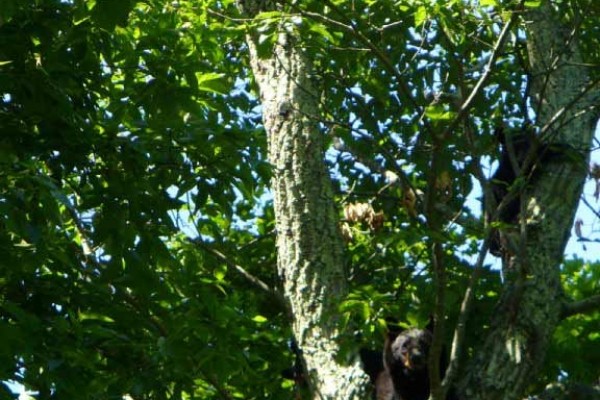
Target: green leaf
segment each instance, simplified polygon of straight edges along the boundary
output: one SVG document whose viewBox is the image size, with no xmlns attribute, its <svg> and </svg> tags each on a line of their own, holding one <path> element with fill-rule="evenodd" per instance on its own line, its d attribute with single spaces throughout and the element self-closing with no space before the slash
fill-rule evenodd
<svg viewBox="0 0 600 400">
<path fill-rule="evenodd" d="M 116 322 L 110 317 L 105 315 L 101 315 L 96 313 L 91 312 L 85 313 L 87 312 L 80 312 L 78 315 L 80 321 L 93 320 L 104 322 L 112 323 Z"/>
<path fill-rule="evenodd" d="M 427 107 L 425 111 L 426 116 L 433 121 L 450 121 L 455 117 L 456 113 L 451 111 L 446 110 L 444 106 L 439 104 L 435 104 L 437 105 L 432 105 Z"/>
<path fill-rule="evenodd" d="M 256 315 L 252 318 L 252 322 L 253 321 L 257 323 L 262 324 L 268 321 L 269 320 L 265 317 L 261 315 Z"/>
<path fill-rule="evenodd" d="M 416 26 L 420 26 L 424 24 L 427 21 L 428 17 L 428 12 L 425 6 L 419 6 L 416 11 L 415 14 L 415 18 L 414 16 Z"/>
<path fill-rule="evenodd" d="M 229 88 L 224 74 L 211 72 L 207 73 L 203 73 L 197 72 L 195 76 L 198 83 L 198 89 L 203 91 L 215 93 L 220 94 L 225 94 L 228 92 Z"/>
<path fill-rule="evenodd" d="M 97 25 L 109 31 L 113 31 L 117 25 L 123 27 L 127 25 L 128 18 L 133 6 L 132 0 L 96 0 L 96 4 L 92 10 L 92 19 Z"/>
<path fill-rule="evenodd" d="M 526 0 L 524 4 L 525 7 L 530 8 L 537 8 L 541 6 L 541 0 Z"/>
<path fill-rule="evenodd" d="M 315 33 L 320 36 L 327 42 L 331 43 L 332 44 L 337 44 L 338 41 L 337 41 L 335 36 L 330 32 L 329 31 L 326 26 L 322 25 L 323 24 L 311 23 L 310 26 L 309 30 L 314 33 Z"/>
</svg>

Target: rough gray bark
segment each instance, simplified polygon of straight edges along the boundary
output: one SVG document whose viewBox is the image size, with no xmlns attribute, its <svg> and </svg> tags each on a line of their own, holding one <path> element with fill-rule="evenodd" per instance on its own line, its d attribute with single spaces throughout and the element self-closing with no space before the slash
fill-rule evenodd
<svg viewBox="0 0 600 400">
<path fill-rule="evenodd" d="M 583 90 L 590 82 L 578 50 L 576 37 L 564 30 L 550 2 L 546 1 L 538 8 L 525 14 L 532 82 L 532 102 L 537 111 L 537 124 L 543 127 L 544 137 L 548 142 L 559 143 L 581 155 L 580 160 L 564 158 L 543 166 L 543 173 L 524 193 L 526 216 L 521 223 L 521 231 L 511 240 L 520 245 L 519 253 L 504 262 L 506 285 L 488 335 L 482 347 L 476 353 L 460 386 L 464 398 L 488 400 L 521 398 L 539 370 L 553 333 L 559 321 L 562 307 L 559 268 L 587 171 L 587 161 L 597 115 L 588 110 L 598 104 L 598 90 L 583 94 Z"/>
<path fill-rule="evenodd" d="M 293 316 L 293 331 L 302 352 L 312 391 L 317 399 L 353 399 L 366 398 L 367 377 L 362 370 L 357 357 L 347 362 L 336 357 L 343 335 L 338 330 L 338 308 L 347 293 L 347 283 L 344 268 L 344 246 L 340 235 L 330 179 L 324 163 L 323 139 L 317 125 L 318 96 L 310 80 L 310 64 L 294 39 L 294 24 L 283 17 L 278 24 L 277 40 L 271 52 L 262 58 L 259 54 L 257 38 L 250 34 L 247 41 L 253 73 L 259 88 L 264 126 L 268 136 L 269 159 L 273 167 L 272 189 L 273 193 L 277 236 L 278 272 L 283 284 L 284 294 Z M 240 1 L 240 9 L 252 18 L 260 11 L 276 9 L 266 2 Z"/>
</svg>

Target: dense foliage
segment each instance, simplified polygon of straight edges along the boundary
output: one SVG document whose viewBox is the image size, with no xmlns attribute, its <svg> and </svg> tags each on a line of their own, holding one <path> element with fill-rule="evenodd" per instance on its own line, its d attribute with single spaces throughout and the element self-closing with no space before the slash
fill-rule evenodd
<svg viewBox="0 0 600 400">
<path fill-rule="evenodd" d="M 525 40 L 516 27 L 464 126 L 444 138 L 445 148 L 439 152 L 436 180 L 428 172 L 433 130 L 422 123 L 442 124 L 458 112 L 452 100 L 467 91 L 481 78 L 504 15 L 498 1 L 463 2 L 407 1 L 304 2 L 290 7 L 289 15 L 267 14 L 252 22 L 243 19 L 231 1 L 3 0 L 0 10 L 0 379 L 4 382 L 3 398 L 12 398 L 9 382 L 17 382 L 41 398 L 291 398 L 294 384 L 281 378 L 280 372 L 294 363 L 289 349 L 290 317 L 278 297 L 271 199 L 267 187 L 270 175 L 259 107 L 248 65 L 244 35 L 249 28 L 262 30 L 265 53 L 276 38 L 271 34 L 276 24 L 293 24 L 301 29 L 302 45 L 315 64 L 314 81 L 322 92 L 320 124 L 329 142 L 326 157 L 335 185 L 346 237 L 351 293 L 341 310 L 358 343 L 380 348 L 383 317 L 397 314 L 404 323 L 422 325 L 433 308 L 433 288 L 427 271 L 429 227 L 421 223 L 415 193 L 433 184 L 448 196 L 440 212 L 454 217 L 444 233 L 448 275 L 446 305 L 450 323 L 455 320 L 483 234 L 476 171 L 482 158 L 488 168 L 498 156 L 492 129 L 501 121 L 516 129 L 528 118 Z M 542 375 L 532 385 L 533 391 L 558 378 L 592 382 L 600 377 L 600 312 L 566 319 L 558 329 Z M 481 337 L 499 292 L 502 278 L 496 268 L 484 269 L 467 339 L 470 350 Z M 599 65 L 600 4 L 576 0 L 564 15 L 565 20 L 584 18 L 578 32 L 589 64 Z M 600 291 L 599 265 L 576 259 L 564 263 L 565 296 L 580 300 Z M 366 202 L 374 209 L 376 223 L 341 211 Z"/>
</svg>

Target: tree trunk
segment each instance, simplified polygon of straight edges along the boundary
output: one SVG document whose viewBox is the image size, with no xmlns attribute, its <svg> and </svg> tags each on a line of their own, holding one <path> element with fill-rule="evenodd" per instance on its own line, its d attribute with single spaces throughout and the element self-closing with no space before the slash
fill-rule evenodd
<svg viewBox="0 0 600 400">
<path fill-rule="evenodd" d="M 581 89 L 589 85 L 589 76 L 578 51 L 576 38 L 564 30 L 550 2 L 546 1 L 540 7 L 525 14 L 527 21 L 528 48 L 533 92 L 532 104 L 537 113 L 537 125 L 542 127 L 543 138 L 550 143 L 555 143 L 571 153 L 568 157 L 560 157 L 543 166 L 539 177 L 524 190 L 523 203 L 526 211 L 520 229 L 512 241 L 519 243 L 520 251 L 504 261 L 506 285 L 483 347 L 477 351 L 460 386 L 464 398 L 488 400 L 521 398 L 539 370 L 556 326 L 559 322 L 562 296 L 559 268 L 587 172 L 587 162 L 597 115 L 585 111 L 598 102 L 598 91 L 582 94 Z"/>
<path fill-rule="evenodd" d="M 344 247 L 339 230 L 330 177 L 324 163 L 323 138 L 317 124 L 319 97 L 310 80 L 310 63 L 302 53 L 302 49 L 294 40 L 295 25 L 282 15 L 277 28 L 277 41 L 267 54 L 259 54 L 258 37 L 250 34 L 247 41 L 253 73 L 259 88 L 263 120 L 268 137 L 268 151 L 273 170 L 272 189 L 273 193 L 277 236 L 278 272 L 283 284 L 284 294 L 293 317 L 293 331 L 304 360 L 310 386 L 315 398 L 328 399 L 353 399 L 366 398 L 367 379 L 356 356 L 350 361 L 337 357 L 343 335 L 339 331 L 338 307 L 347 294 L 347 284 L 344 267 Z M 255 17 L 259 12 L 277 9 L 268 1 L 244 1 L 239 3 L 242 11 L 249 17 Z"/>
</svg>

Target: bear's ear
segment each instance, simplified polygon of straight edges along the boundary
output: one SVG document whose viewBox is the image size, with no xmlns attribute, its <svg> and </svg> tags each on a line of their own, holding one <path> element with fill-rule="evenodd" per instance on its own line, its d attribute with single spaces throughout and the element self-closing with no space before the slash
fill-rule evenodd
<svg viewBox="0 0 600 400">
<path fill-rule="evenodd" d="M 404 330 L 397 319 L 392 317 L 386 317 L 385 320 L 386 321 L 387 335 L 390 340 L 392 340 L 396 337 Z"/>
</svg>

